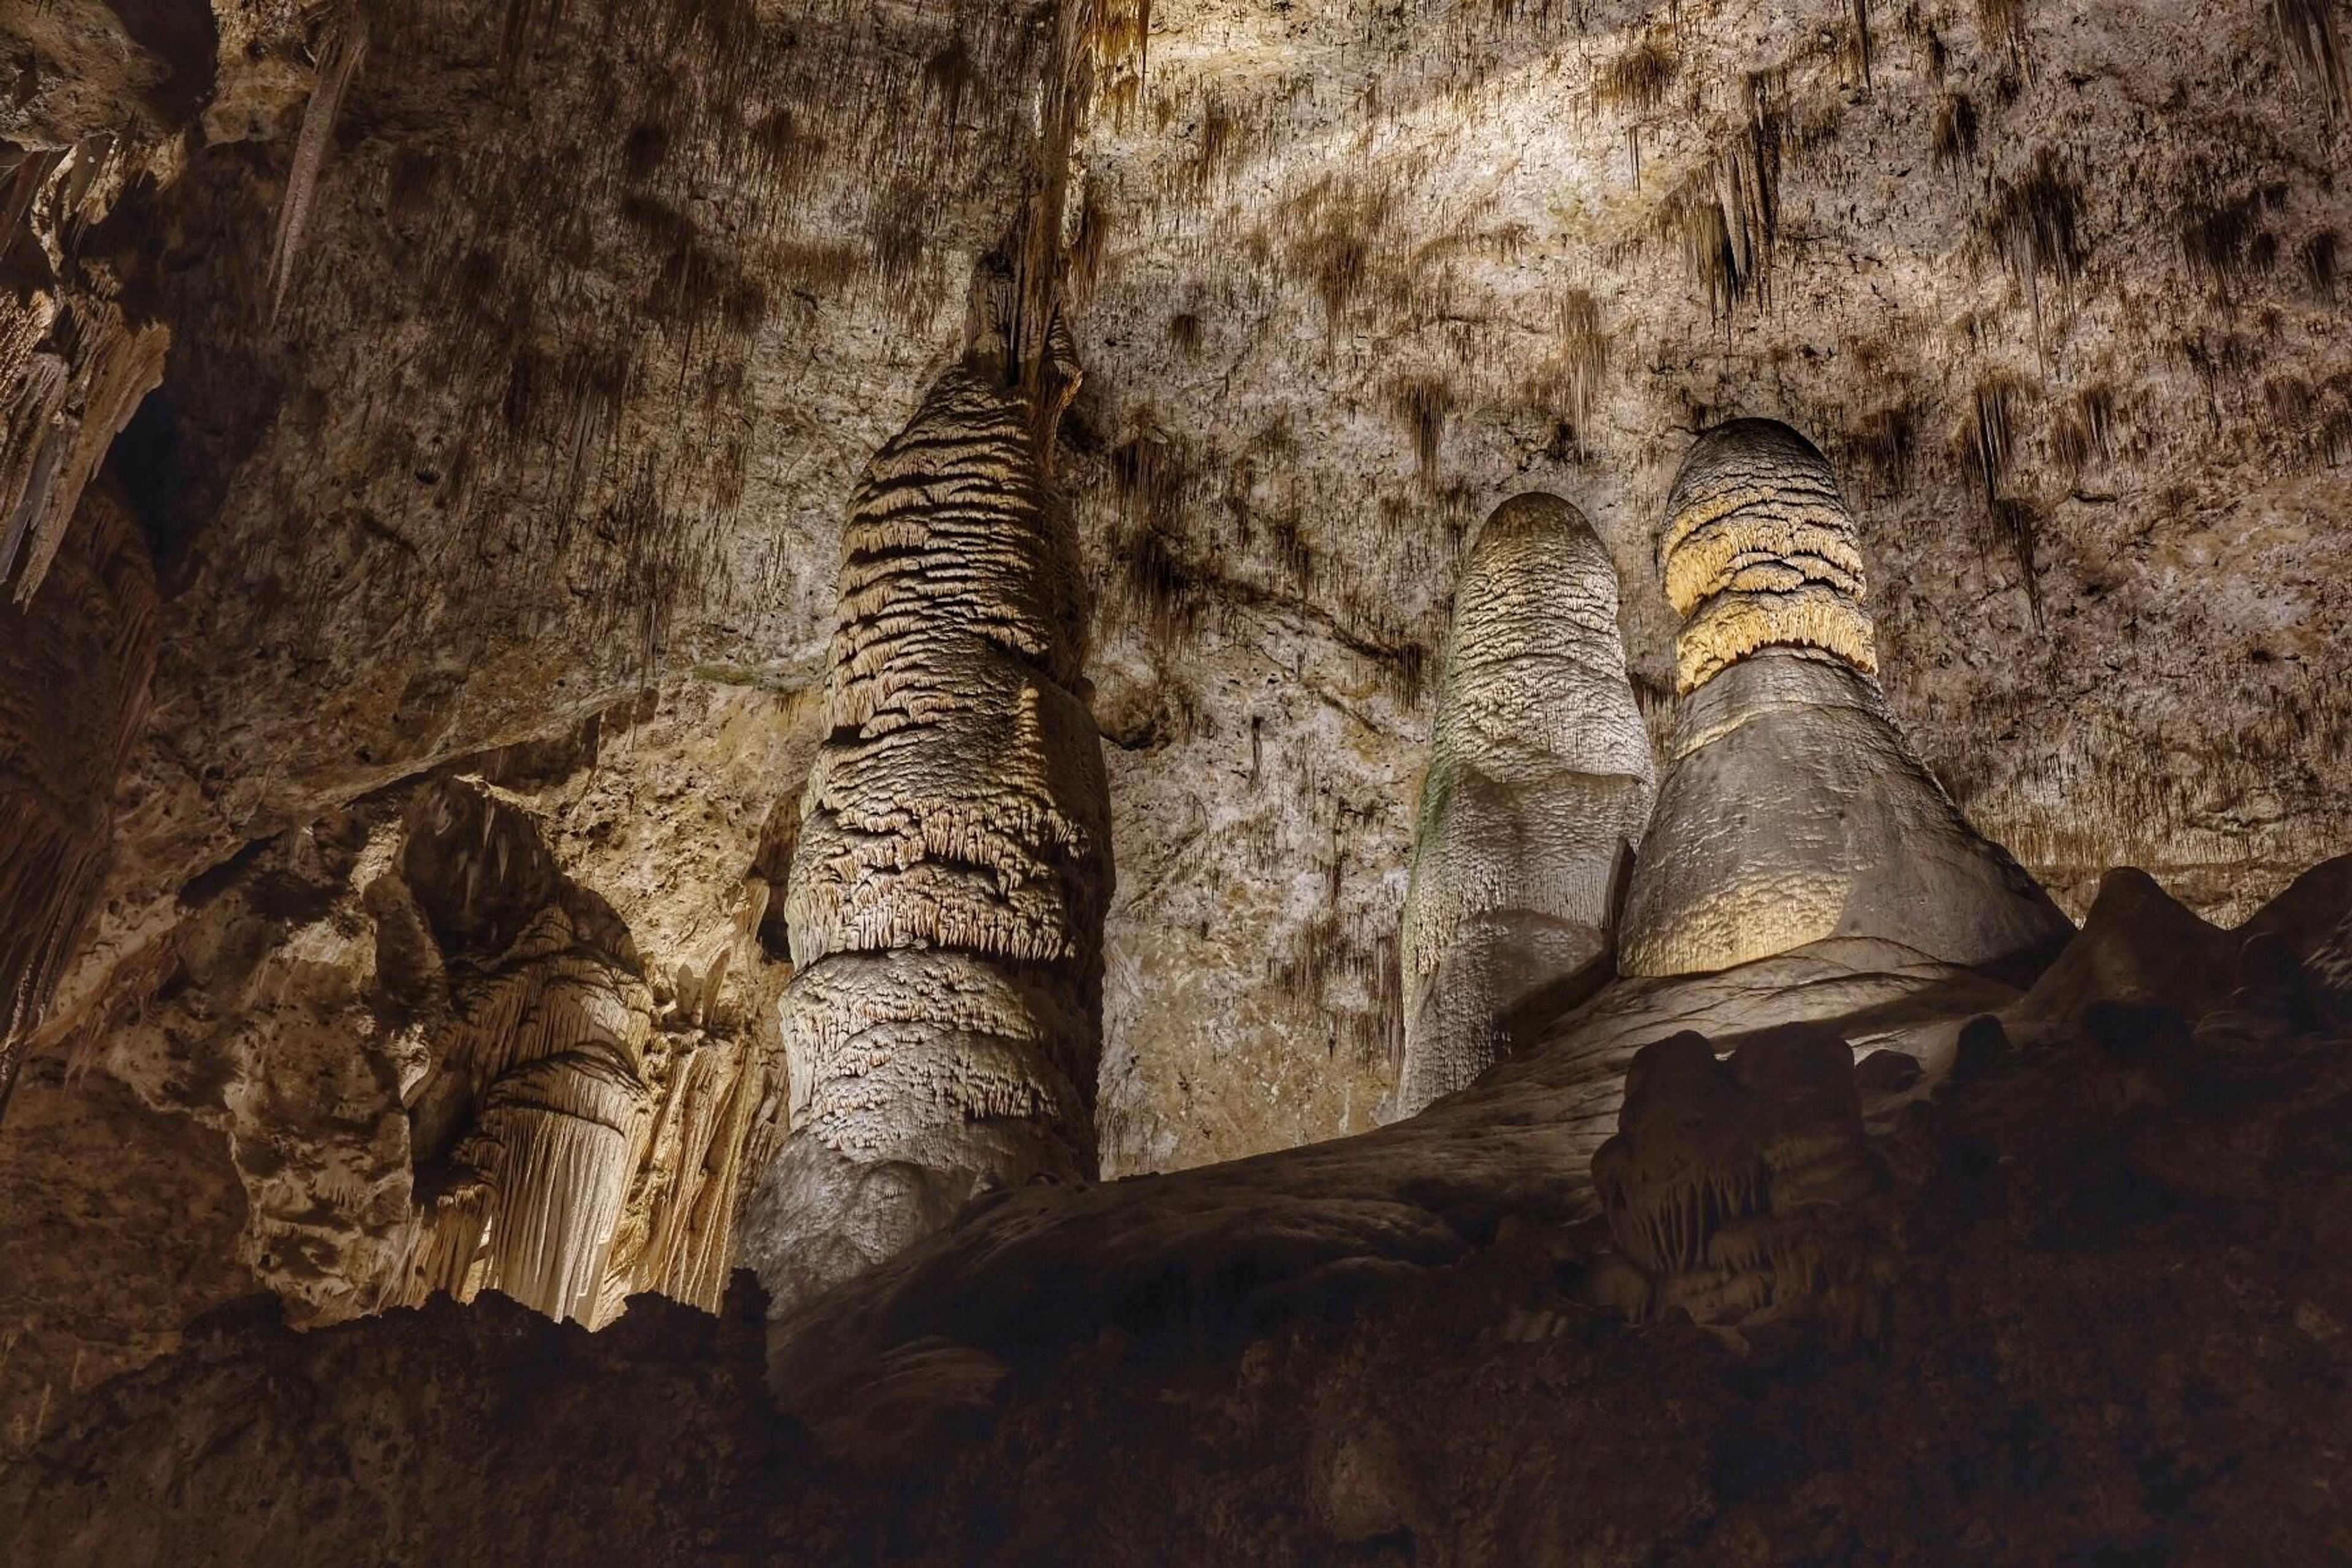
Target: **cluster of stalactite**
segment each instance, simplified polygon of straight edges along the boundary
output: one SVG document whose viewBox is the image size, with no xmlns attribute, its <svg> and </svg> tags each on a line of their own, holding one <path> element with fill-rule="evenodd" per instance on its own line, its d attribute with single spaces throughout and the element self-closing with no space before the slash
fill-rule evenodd
<svg viewBox="0 0 2352 1568">
<path fill-rule="evenodd" d="M 0 1108 L 4 1110 L 24 1041 L 37 1025 L 99 895 L 109 860 L 115 782 L 142 721 L 156 651 L 157 594 L 145 542 L 119 494 L 109 485 L 89 488 L 36 593 L 0 603 Z"/>
<path fill-rule="evenodd" d="M 430 1023 L 432 1068 L 411 1094 L 420 1165 L 416 1242 L 392 1299 L 414 1303 L 440 1289 L 464 1299 L 494 1289 L 551 1316 L 598 1324 L 617 1314 L 628 1293 L 650 1289 L 715 1309 L 726 1286 L 734 1206 L 761 1076 L 739 1049 L 681 1043 L 662 1036 L 626 929 L 602 900 L 562 878 L 523 813 L 473 787 L 449 784 L 425 792 L 411 808 L 401 884 L 371 899 L 410 984 L 442 982 Z M 415 915 L 405 919 L 402 889 L 414 889 Z"/>
<path fill-rule="evenodd" d="M 32 602 L 107 452 L 141 402 L 162 380 L 170 337 L 168 328 L 131 319 L 117 301 L 87 282 L 68 280 L 77 272 L 65 248 L 65 237 L 103 212 L 106 195 L 131 174 L 130 154 L 110 139 L 100 138 L 68 147 L 17 153 L 12 168 L 0 163 L 0 248 L 16 287 L 0 294 L 0 579 L 20 605 Z"/>
<path fill-rule="evenodd" d="M 807 783 L 784 903 L 796 973 L 784 1000 L 792 1138 L 762 1184 L 752 1253 L 780 1309 L 896 1251 L 982 1192 L 1043 1179 L 1078 1181 L 1095 1173 L 1092 1108 L 1099 1038 L 1102 918 L 1111 886 L 1107 779 L 1082 681 L 1082 612 L 1073 541 L 1048 492 L 1039 454 L 1076 380 L 1065 347 L 1024 375 L 1004 279 L 980 291 L 970 352 L 931 386 L 910 423 L 874 458 L 847 518 L 828 694 L 828 734 Z"/>
<path fill-rule="evenodd" d="M 1396 1110 L 1407 1115 L 1469 1082 L 1507 1050 L 1514 1015 L 1555 1015 L 1608 977 L 1617 902 L 1649 812 L 1655 780 L 1649 740 L 1628 680 L 1618 626 L 1618 583 L 1612 560 L 1580 511 L 1559 498 L 1534 493 L 1508 500 L 1491 515 L 1472 549 L 1458 587 L 1414 840 L 1411 883 L 1403 915 L 1404 1050 Z"/>
</svg>

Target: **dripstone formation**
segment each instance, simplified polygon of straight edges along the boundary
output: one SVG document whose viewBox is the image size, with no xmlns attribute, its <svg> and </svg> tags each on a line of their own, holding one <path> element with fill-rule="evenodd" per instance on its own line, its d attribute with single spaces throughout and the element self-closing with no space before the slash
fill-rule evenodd
<svg viewBox="0 0 2352 1568">
<path fill-rule="evenodd" d="M 109 860 L 115 782 L 144 715 L 156 645 L 156 590 L 145 544 L 118 492 L 95 485 L 85 495 L 38 588 L 0 602 L 0 1111 L 5 1110 L 23 1041 L 39 1019 L 100 889 Z"/>
<path fill-rule="evenodd" d="M 1403 917 L 1404 1057 L 1396 1110 L 1406 1116 L 1466 1084 L 1510 1048 L 1517 1022 L 1556 1015 L 1609 977 L 1616 904 L 1649 810 L 1655 780 L 1647 735 L 1633 696 L 1618 629 L 1618 585 L 1612 562 L 1579 510 L 1553 495 L 1530 494 L 1507 500 L 1486 520 L 1459 584 L 1414 842 L 1412 879 Z"/>
<path fill-rule="evenodd" d="M 1627 975 L 1661 976 L 1726 969 L 1833 937 L 1866 937 L 1941 963 L 1987 968 L 2046 955 L 2072 927 L 2008 853 L 1977 835 L 1903 738 L 1880 688 L 1854 524 L 1827 460 L 1798 433 L 1774 421 L 1740 419 L 1709 430 L 1687 456 L 1672 490 L 1662 547 L 1668 594 L 1685 622 L 1675 643 L 1684 704 L 1628 901 L 1619 966 Z"/>
<path fill-rule="evenodd" d="M 784 904 L 796 973 L 784 1001 L 792 1137 L 761 1186 L 746 1243 L 780 1310 L 937 1228 L 976 1194 L 1042 1180 L 1088 1180 L 1097 1171 L 1092 1110 L 1100 1036 L 1101 927 L 1111 883 L 1108 792 L 1097 731 L 1083 698 L 1081 605 L 1073 544 L 1048 492 L 1039 456 L 1076 377 L 1051 361 L 1024 386 L 1003 342 L 1009 309 L 984 299 L 971 350 L 933 384 L 911 422 L 873 458 L 846 523 L 828 692 L 828 736 L 807 783 Z"/>
</svg>

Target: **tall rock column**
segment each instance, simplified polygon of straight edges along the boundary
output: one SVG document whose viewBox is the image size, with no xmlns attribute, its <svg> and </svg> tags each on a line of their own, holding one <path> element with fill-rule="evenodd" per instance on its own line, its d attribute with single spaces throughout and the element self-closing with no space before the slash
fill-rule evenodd
<svg viewBox="0 0 2352 1568">
<path fill-rule="evenodd" d="M 1625 974 L 1656 976 L 1721 970 L 1833 937 L 1873 939 L 1941 962 L 1987 969 L 2046 956 L 2073 927 L 2008 853 L 1976 833 L 1904 740 L 1876 679 L 1876 655 L 1855 528 L 1828 461 L 1798 432 L 1774 421 L 1742 418 L 1707 431 L 1686 457 L 1671 493 L 1662 550 L 1668 595 L 1685 622 L 1676 642 L 1683 705 L 1658 802 L 1633 879 L 1618 963 Z"/>
<path fill-rule="evenodd" d="M 5 1108 L 25 1039 L 37 1024 L 101 889 L 111 847 L 113 787 L 145 714 L 157 637 L 157 594 L 145 542 L 121 497 L 110 484 L 94 484 L 82 493 L 74 527 L 63 531 L 53 563 L 24 601 L 0 597 L 0 1113 Z"/>
<path fill-rule="evenodd" d="M 1004 344 L 1003 296 L 986 297 L 970 351 L 932 385 L 910 423 L 873 458 L 846 523 L 828 694 L 830 734 L 812 769 L 785 899 L 795 973 L 784 1002 L 792 1133 L 752 1198 L 744 1246 L 780 1312 L 940 1226 L 976 1194 L 1039 1179 L 1087 1180 L 1097 1169 L 1092 1113 L 1099 1039 L 1102 921 L 1111 885 L 1108 791 L 1098 737 L 1082 695 L 1082 606 L 1073 541 L 1047 490 L 1040 456 L 1076 379 L 1055 363 L 1023 379 Z"/>
<path fill-rule="evenodd" d="M 1396 1110 L 1405 1116 L 1469 1082 L 1510 1048 L 1521 1013 L 1555 1014 L 1610 977 L 1613 918 L 1655 788 L 1651 748 L 1628 679 L 1618 627 L 1618 584 L 1613 563 L 1580 511 L 1559 497 L 1533 493 L 1507 500 L 1485 522 L 1458 586 L 1418 820 L 1402 932 L 1405 1050 Z"/>
</svg>

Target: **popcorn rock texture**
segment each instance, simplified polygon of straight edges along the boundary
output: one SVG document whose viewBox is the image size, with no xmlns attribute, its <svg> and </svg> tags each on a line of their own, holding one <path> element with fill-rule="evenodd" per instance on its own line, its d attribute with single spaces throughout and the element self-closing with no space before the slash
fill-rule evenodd
<svg viewBox="0 0 2352 1568">
<path fill-rule="evenodd" d="M 843 541 L 840 606 L 828 687 L 828 735 L 810 774 L 783 902 L 796 972 L 784 1001 L 791 1138 L 760 1188 L 745 1244 L 781 1311 L 939 1227 L 976 1194 L 1039 1180 L 1078 1182 L 1097 1173 L 1093 1109 L 1100 1035 L 1103 914 L 1111 890 L 1108 790 L 1097 735 L 1082 695 L 1083 605 L 1067 524 L 1048 498 L 1036 440 L 1058 416 L 1061 392 L 1029 393 L 1004 384 L 1000 358 L 977 349 L 934 384 L 910 424 L 877 454 L 853 505 Z"/>
</svg>

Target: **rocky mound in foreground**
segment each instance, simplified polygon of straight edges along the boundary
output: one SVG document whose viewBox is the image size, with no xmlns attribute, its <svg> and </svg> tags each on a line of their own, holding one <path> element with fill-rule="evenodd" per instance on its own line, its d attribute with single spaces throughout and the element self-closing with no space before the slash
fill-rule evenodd
<svg viewBox="0 0 2352 1568">
<path fill-rule="evenodd" d="M 2151 883 L 2123 877 L 2070 950 L 2014 1009 L 1964 1028 L 1951 1066 L 1926 1079 L 1891 1057 L 1851 1068 L 1811 1036 L 1767 1031 L 1719 1063 L 1682 1037 L 1637 1056 L 1619 1135 L 1594 1163 L 1598 1205 L 1532 1202 L 1541 1115 L 1510 1119 L 1507 1097 L 1424 1147 L 1394 1134 L 968 1214 L 921 1258 L 922 1301 L 845 1298 L 866 1321 L 832 1334 L 835 1364 L 779 1359 L 782 1415 L 768 1395 L 760 1304 L 741 1287 L 719 1319 L 646 1299 L 598 1335 L 486 1298 L 299 1334 L 255 1314 L 200 1324 L 181 1353 L 88 1395 L 48 1442 L 0 1477 L 0 1559 L 36 1563 L 2323 1563 L 2352 1557 L 2352 1518 L 2335 1447 L 2352 1422 L 2352 1057 L 2344 982 L 2347 868 L 2333 864 L 2234 933 L 2168 914 Z M 1013 1205 L 1084 1208 L 1087 1225 L 1009 1224 Z"/>
</svg>

